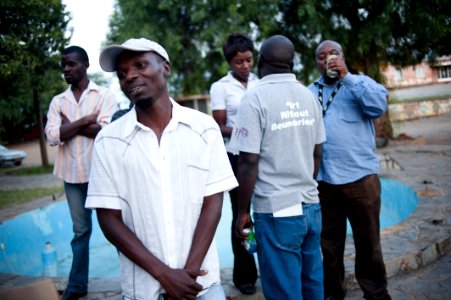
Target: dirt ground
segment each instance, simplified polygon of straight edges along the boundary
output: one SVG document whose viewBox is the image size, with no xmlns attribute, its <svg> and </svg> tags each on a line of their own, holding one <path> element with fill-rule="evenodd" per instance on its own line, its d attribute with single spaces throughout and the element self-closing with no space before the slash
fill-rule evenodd
<svg viewBox="0 0 451 300">
<path fill-rule="evenodd" d="M 407 136 L 429 145 L 451 145 L 451 113 L 443 115 L 434 117 L 423 118 L 414 120 L 397 122 L 393 123 L 392 125 L 394 132 L 394 136 L 396 137 L 403 133 Z"/>
</svg>

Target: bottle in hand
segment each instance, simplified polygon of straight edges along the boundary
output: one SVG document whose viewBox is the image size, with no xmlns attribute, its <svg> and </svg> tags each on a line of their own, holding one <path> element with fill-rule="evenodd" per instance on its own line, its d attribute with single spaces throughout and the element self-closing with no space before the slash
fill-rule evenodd
<svg viewBox="0 0 451 300">
<path fill-rule="evenodd" d="M 243 233 L 248 234 L 247 238 L 243 241 L 243 245 L 247 252 L 252 253 L 256 252 L 257 248 L 257 243 L 255 238 L 255 234 L 253 230 L 249 228 L 245 228 L 244 230 L 243 228 Z"/>
</svg>

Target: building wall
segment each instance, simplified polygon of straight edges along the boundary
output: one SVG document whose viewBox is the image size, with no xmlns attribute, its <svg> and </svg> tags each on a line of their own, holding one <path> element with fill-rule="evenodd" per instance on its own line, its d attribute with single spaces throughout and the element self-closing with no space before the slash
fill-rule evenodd
<svg viewBox="0 0 451 300">
<path fill-rule="evenodd" d="M 451 56 L 439 58 L 435 65 L 431 65 L 426 61 L 423 62 L 414 66 L 410 66 L 402 68 L 396 67 L 392 65 L 389 65 L 381 71 L 386 81 L 385 83 L 388 88 L 397 88 L 417 86 L 441 83 L 446 82 L 451 82 Z"/>
</svg>

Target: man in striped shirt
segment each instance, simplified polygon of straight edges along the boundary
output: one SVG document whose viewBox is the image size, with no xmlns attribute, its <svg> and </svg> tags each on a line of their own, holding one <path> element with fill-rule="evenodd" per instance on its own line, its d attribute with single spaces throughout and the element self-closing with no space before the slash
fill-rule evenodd
<svg viewBox="0 0 451 300">
<path fill-rule="evenodd" d="M 87 71 L 89 64 L 88 55 L 82 47 L 72 46 L 65 49 L 62 53 L 61 64 L 64 77 L 66 81 L 71 86 L 64 92 L 54 97 L 51 102 L 47 116 L 48 119 L 45 130 L 50 146 L 59 146 L 53 173 L 64 180 L 64 186 L 73 224 L 74 236 L 71 243 L 73 254 L 73 259 L 67 287 L 63 295 L 63 300 L 76 299 L 87 294 L 89 259 L 89 241 L 92 229 L 91 210 L 84 208 L 86 199 L 94 139 L 101 128 L 108 124 L 117 107 L 114 95 L 108 89 L 98 86 L 88 78 Z"/>
</svg>

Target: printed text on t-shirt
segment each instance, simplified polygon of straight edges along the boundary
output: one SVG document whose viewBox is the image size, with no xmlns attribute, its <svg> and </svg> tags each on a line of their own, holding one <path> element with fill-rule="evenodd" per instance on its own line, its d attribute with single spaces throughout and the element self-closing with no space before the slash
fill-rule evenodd
<svg viewBox="0 0 451 300">
<path fill-rule="evenodd" d="M 271 125 L 271 131 L 286 129 L 287 128 L 299 126 L 313 126 L 315 122 L 315 118 L 308 118 L 309 114 L 308 110 L 301 110 L 299 102 L 292 102 L 290 101 L 285 103 L 289 110 L 281 111 L 280 114 L 281 120 L 278 122 L 273 122 Z"/>
</svg>

